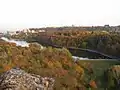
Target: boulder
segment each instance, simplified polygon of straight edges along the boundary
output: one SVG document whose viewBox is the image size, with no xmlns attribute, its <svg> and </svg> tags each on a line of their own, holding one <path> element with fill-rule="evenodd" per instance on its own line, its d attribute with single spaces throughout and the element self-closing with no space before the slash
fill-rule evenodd
<svg viewBox="0 0 120 90">
<path fill-rule="evenodd" d="M 38 75 L 26 73 L 25 71 L 18 68 L 14 68 L 4 73 L 0 76 L 0 90 L 53 90 L 54 81 L 56 81 L 52 78 L 46 77 L 42 77 Z"/>
</svg>

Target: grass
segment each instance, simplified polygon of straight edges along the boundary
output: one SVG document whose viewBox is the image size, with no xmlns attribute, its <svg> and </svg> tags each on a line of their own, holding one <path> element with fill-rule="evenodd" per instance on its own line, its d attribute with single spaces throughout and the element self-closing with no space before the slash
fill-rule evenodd
<svg viewBox="0 0 120 90">
<path fill-rule="evenodd" d="M 92 79 L 95 79 L 96 83 L 98 87 L 98 89 L 96 90 L 105 90 L 105 88 L 107 84 L 104 77 L 104 71 L 106 70 L 113 65 L 120 65 L 120 61 L 118 60 L 80 60 L 80 65 L 85 67 L 92 68 L 94 72 L 92 76 Z M 86 72 L 85 77 L 86 79 L 89 83 L 90 77 L 89 73 L 88 75 L 86 71 L 85 74 Z"/>
</svg>

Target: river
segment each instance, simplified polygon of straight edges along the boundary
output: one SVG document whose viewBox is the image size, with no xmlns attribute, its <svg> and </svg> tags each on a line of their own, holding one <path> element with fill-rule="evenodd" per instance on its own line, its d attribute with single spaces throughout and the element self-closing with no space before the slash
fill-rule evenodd
<svg viewBox="0 0 120 90">
<path fill-rule="evenodd" d="M 9 39 L 5 37 L 1 37 L 1 39 L 7 42 L 12 43 L 16 43 L 17 46 L 25 47 L 29 47 L 29 43 L 25 42 L 27 41 L 22 41 L 13 39 Z"/>
<path fill-rule="evenodd" d="M 89 60 L 92 59 L 90 60 L 97 59 L 116 59 L 116 57 L 112 57 L 108 55 L 101 53 L 100 52 L 88 49 L 74 48 L 68 48 L 68 49 L 72 54 L 73 56 L 71 57 L 75 60 L 79 60 L 77 59 L 82 60 Z M 29 47 L 29 44 L 31 44 L 25 41 L 12 39 L 9 39 L 5 37 L 1 37 L 1 39 L 7 42 L 14 43 L 16 43 L 17 46 L 25 47 Z M 62 48 L 62 47 L 53 46 L 53 47 Z"/>
</svg>

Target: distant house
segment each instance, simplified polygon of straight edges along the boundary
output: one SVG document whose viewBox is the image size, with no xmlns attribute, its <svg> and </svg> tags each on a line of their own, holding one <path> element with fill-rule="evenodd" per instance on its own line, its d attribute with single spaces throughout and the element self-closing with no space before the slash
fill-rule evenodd
<svg viewBox="0 0 120 90">
<path fill-rule="evenodd" d="M 110 32 L 120 32 L 120 27 L 118 26 L 111 26 L 111 28 Z"/>
<path fill-rule="evenodd" d="M 5 35 L 2 33 L 0 33 L 0 37 L 3 37 Z"/>
<path fill-rule="evenodd" d="M 29 28 L 29 32 L 32 33 L 42 33 L 46 32 L 46 30 L 39 28 Z"/>
<path fill-rule="evenodd" d="M 20 34 L 22 32 L 20 31 L 16 31 L 16 35 Z"/>
<path fill-rule="evenodd" d="M 23 29 L 23 31 L 21 32 L 25 33 L 30 32 L 29 29 Z"/>
<path fill-rule="evenodd" d="M 11 36 L 14 35 L 16 35 L 16 31 L 7 31 L 7 34 Z"/>
<path fill-rule="evenodd" d="M 44 30 L 39 30 L 39 32 L 47 32 Z"/>
<path fill-rule="evenodd" d="M 104 31 L 101 32 L 105 33 L 109 33 L 110 32 Z"/>
<path fill-rule="evenodd" d="M 109 28 L 111 26 L 107 25 L 104 25 L 105 28 Z"/>
</svg>

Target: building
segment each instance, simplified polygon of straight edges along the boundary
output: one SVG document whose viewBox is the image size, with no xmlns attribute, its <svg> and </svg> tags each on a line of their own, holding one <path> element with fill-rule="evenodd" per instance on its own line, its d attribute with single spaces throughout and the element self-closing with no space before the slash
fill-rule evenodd
<svg viewBox="0 0 120 90">
<path fill-rule="evenodd" d="M 2 33 L 0 33 L 0 37 L 3 37 L 5 35 Z"/>
<path fill-rule="evenodd" d="M 39 28 L 29 28 L 29 32 L 32 33 L 45 33 L 46 31 L 46 30 Z"/>
<path fill-rule="evenodd" d="M 16 31 L 7 31 L 7 35 L 13 36 L 11 35 L 16 35 Z"/>
</svg>

